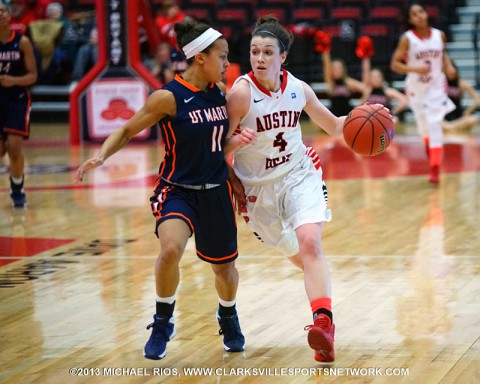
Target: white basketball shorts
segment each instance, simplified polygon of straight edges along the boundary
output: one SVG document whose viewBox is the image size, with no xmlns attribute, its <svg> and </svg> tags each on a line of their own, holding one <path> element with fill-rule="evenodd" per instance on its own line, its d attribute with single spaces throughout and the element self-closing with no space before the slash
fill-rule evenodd
<svg viewBox="0 0 480 384">
<path fill-rule="evenodd" d="M 310 156 L 305 156 L 299 164 L 282 179 L 261 185 L 252 185 L 244 184 L 247 201 L 247 212 L 243 214 L 248 226 L 260 240 L 269 246 L 278 248 L 281 253 L 288 257 L 295 255 L 299 250 L 295 229 L 304 224 L 331 221 L 331 212 L 327 207 L 328 196 L 326 186 L 322 178 L 322 171 L 321 166 L 317 171 Z"/>
</svg>

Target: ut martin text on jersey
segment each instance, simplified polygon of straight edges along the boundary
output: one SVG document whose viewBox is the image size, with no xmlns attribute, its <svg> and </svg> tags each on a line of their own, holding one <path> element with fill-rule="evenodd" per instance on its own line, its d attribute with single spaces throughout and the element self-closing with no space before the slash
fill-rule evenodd
<svg viewBox="0 0 480 384">
<path fill-rule="evenodd" d="M 189 112 L 189 115 L 193 124 L 207 122 L 222 121 L 227 120 L 227 112 L 225 106 L 219 106 L 217 107 L 212 107 L 203 109 L 199 109 L 195 110 Z"/>
</svg>

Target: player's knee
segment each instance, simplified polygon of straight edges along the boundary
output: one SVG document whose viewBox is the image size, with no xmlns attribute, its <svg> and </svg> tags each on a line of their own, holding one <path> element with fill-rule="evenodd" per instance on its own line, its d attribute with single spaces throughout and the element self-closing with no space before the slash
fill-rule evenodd
<svg viewBox="0 0 480 384">
<path fill-rule="evenodd" d="M 300 252 L 303 253 L 315 254 L 316 253 L 316 249 L 319 248 L 318 239 L 314 236 L 299 236 L 298 239 Z"/>
<path fill-rule="evenodd" d="M 16 160 L 20 159 L 23 155 L 22 146 L 20 141 L 16 140 L 9 140 L 7 145 L 6 146 L 6 150 L 11 160 Z"/>
<path fill-rule="evenodd" d="M 238 272 L 236 268 L 235 262 L 228 262 L 230 263 L 220 264 L 212 264 L 212 269 L 216 276 L 221 277 L 228 278 L 230 277 L 238 274 Z"/>
<path fill-rule="evenodd" d="M 160 253 L 159 258 L 160 263 L 165 264 L 170 264 L 170 265 L 179 263 L 182 256 L 183 250 L 179 247 L 177 247 L 173 245 L 165 245 L 162 249 Z"/>
</svg>

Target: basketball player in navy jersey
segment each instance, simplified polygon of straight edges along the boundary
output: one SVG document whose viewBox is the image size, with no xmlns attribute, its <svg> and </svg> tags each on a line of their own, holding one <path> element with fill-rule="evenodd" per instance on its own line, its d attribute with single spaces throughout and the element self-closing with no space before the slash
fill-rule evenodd
<svg viewBox="0 0 480 384">
<path fill-rule="evenodd" d="M 10 193 L 14 207 L 26 207 L 26 198 L 24 190 L 24 165 L 23 140 L 29 138 L 29 119 L 31 102 L 28 87 L 37 81 L 37 73 L 32 44 L 29 39 L 18 32 L 12 31 L 8 25 L 11 18 L 11 9 L 9 3 L 5 0 L 0 0 L 0 157 L 8 153 L 9 161 L 10 183 Z"/>
<path fill-rule="evenodd" d="M 156 262 L 155 274 L 156 288 L 156 310 L 153 323 L 146 328 L 152 328 L 152 333 L 144 349 L 144 357 L 151 359 L 162 359 L 166 354 L 166 344 L 176 334 L 173 315 L 179 281 L 179 263 L 190 235 L 195 234 L 196 250 L 198 258 L 211 264 L 215 277 L 215 284 L 219 299 L 217 317 L 223 336 L 223 343 L 225 351 L 236 352 L 244 350 L 245 341 L 239 323 L 235 306 L 236 293 L 239 279 L 235 263 L 238 254 L 236 237 L 237 233 L 232 189 L 228 179 L 228 171 L 224 157 L 223 145 L 228 129 L 228 121 L 226 112 L 225 87 L 221 82 L 228 66 L 228 44 L 224 37 L 217 31 L 202 23 L 192 24 L 186 21 L 174 24 L 178 43 L 185 54 L 189 65 L 183 75 L 178 75 L 164 87 L 149 96 L 144 107 L 140 110 L 123 126 L 108 137 L 97 155 L 79 167 L 77 181 L 82 181 L 85 172 L 103 164 L 105 160 L 126 145 L 131 138 L 141 131 L 159 122 L 166 153 L 160 166 L 154 194 L 150 199 L 152 211 L 156 219 L 156 231 L 160 244 L 160 253 Z"/>
</svg>

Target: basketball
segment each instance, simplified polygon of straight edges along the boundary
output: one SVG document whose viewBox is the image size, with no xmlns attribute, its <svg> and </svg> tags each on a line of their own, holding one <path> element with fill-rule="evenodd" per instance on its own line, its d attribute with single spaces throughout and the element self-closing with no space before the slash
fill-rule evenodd
<svg viewBox="0 0 480 384">
<path fill-rule="evenodd" d="M 353 109 L 347 116 L 344 123 L 343 133 L 344 139 L 347 144 L 354 152 L 363 156 L 375 156 L 384 152 L 388 147 L 393 139 L 394 133 L 394 123 L 392 118 L 388 112 L 381 106 L 373 104 L 364 104 Z"/>
</svg>

